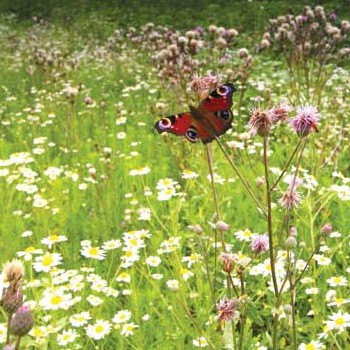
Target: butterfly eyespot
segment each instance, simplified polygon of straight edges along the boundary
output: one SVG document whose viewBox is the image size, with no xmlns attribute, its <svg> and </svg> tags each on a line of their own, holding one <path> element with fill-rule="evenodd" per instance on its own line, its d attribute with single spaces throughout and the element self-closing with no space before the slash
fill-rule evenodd
<svg viewBox="0 0 350 350">
<path fill-rule="evenodd" d="M 197 140 L 198 133 L 196 129 L 192 128 L 189 128 L 186 132 L 186 137 L 188 140 L 192 142 L 196 142 Z"/>
<path fill-rule="evenodd" d="M 216 115 L 221 118 L 225 120 L 227 120 L 231 117 L 232 113 L 230 110 L 222 110 L 224 111 L 219 111 Z"/>
<path fill-rule="evenodd" d="M 222 86 L 217 89 L 217 93 L 222 96 L 222 95 L 226 95 L 228 92 L 229 88 L 226 86 Z"/>
<path fill-rule="evenodd" d="M 158 124 L 159 128 L 162 129 L 166 129 L 170 127 L 171 125 L 172 124 L 170 119 L 168 118 L 164 118 L 160 120 Z"/>
</svg>

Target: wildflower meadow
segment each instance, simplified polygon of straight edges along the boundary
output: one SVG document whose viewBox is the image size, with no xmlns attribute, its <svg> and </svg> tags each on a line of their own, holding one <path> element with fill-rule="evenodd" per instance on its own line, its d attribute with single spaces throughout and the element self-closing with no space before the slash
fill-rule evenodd
<svg viewBox="0 0 350 350">
<path fill-rule="evenodd" d="M 324 350 L 350 349 L 350 160 L 350 10 L 346 1 L 321 2 L 247 1 L 150 2 L 105 0 L 98 5 L 88 1 L 53 3 L 16 1 L 0 3 L 0 187 L 1 191 L 0 212 L 0 348 L 6 350 L 28 349 L 141 350 L 145 349 Z"/>
</svg>

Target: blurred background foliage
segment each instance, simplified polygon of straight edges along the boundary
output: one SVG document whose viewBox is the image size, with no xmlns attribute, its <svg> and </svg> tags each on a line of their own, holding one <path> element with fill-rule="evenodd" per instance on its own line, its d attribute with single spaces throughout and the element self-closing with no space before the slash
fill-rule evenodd
<svg viewBox="0 0 350 350">
<path fill-rule="evenodd" d="M 319 5 L 324 6 L 327 13 L 334 10 L 344 18 L 350 15 L 350 0 L 318 1 L 294 1 L 276 0 L 270 1 L 258 0 L 233 0 L 229 1 L 219 0 L 161 0 L 155 1 L 149 0 L 28 0 L 0 0 L 0 13 L 14 13 L 19 20 L 27 20 L 35 16 L 44 18 L 54 22 L 63 22 L 67 25 L 73 24 L 78 20 L 88 19 L 94 16 L 102 16 L 108 19 L 113 26 L 139 26 L 149 22 L 161 25 L 165 25 L 185 30 L 190 29 L 199 25 L 205 26 L 212 23 L 228 27 L 234 27 L 251 33 L 260 31 L 267 25 L 267 20 L 289 12 L 294 13 L 299 13 L 306 4 L 312 6 Z"/>
</svg>

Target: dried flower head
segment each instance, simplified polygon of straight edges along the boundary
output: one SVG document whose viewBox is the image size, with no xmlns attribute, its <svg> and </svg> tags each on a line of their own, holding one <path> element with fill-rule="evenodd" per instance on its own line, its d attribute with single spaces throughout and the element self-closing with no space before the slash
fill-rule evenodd
<svg viewBox="0 0 350 350">
<path fill-rule="evenodd" d="M 222 253 L 221 255 L 221 259 L 223 270 L 224 271 L 228 273 L 231 273 L 233 269 L 235 261 L 234 255 L 230 253 Z"/>
<path fill-rule="evenodd" d="M 257 108 L 252 111 L 251 119 L 250 117 L 249 124 L 251 131 L 255 134 L 257 134 L 264 137 L 268 135 L 273 123 L 271 112 L 270 110 L 263 110 L 259 108 Z"/>
<path fill-rule="evenodd" d="M 20 285 L 24 275 L 24 268 L 23 264 L 20 260 L 14 259 L 13 260 L 6 262 L 3 267 L 3 274 L 5 275 L 5 279 L 9 282 L 9 289 L 17 289 L 19 285 Z"/>
<path fill-rule="evenodd" d="M 229 321 L 234 320 L 235 315 L 235 311 L 239 303 L 237 299 L 227 299 L 225 298 L 220 300 L 218 304 L 216 305 L 219 312 L 218 318 L 222 321 Z"/>
<path fill-rule="evenodd" d="M 269 238 L 265 235 L 255 235 L 252 240 L 251 245 L 250 245 L 253 252 L 258 254 L 259 253 L 267 251 L 269 248 Z"/>
<path fill-rule="evenodd" d="M 320 117 L 317 108 L 313 106 L 298 106 L 297 109 L 297 115 L 291 121 L 291 127 L 297 132 L 298 136 L 303 137 L 307 136 L 309 133 L 318 131 L 317 126 Z"/>
</svg>

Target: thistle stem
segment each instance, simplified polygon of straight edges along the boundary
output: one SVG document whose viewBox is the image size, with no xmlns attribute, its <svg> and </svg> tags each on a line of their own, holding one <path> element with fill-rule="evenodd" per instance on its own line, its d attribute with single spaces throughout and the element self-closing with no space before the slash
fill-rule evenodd
<svg viewBox="0 0 350 350">
<path fill-rule="evenodd" d="M 298 143 L 295 148 L 288 161 L 283 170 L 276 181 L 271 187 L 269 191 L 272 192 L 278 184 L 282 178 L 289 167 L 294 157 L 297 152 L 302 141 L 302 139 L 300 138 Z"/>
<path fill-rule="evenodd" d="M 241 174 L 238 169 L 232 161 L 223 146 L 221 142 L 217 136 L 215 136 L 215 138 L 219 146 L 225 157 L 228 161 L 235 173 L 238 177 L 244 186 L 248 193 L 255 203 L 260 211 L 262 212 L 265 217 L 267 217 L 267 214 L 265 209 L 263 209 L 250 187 Z"/>
<path fill-rule="evenodd" d="M 272 280 L 273 282 L 274 292 L 277 299 L 279 294 L 278 292 L 277 277 L 276 279 L 275 261 L 274 250 L 272 226 L 272 215 L 271 194 L 269 182 L 268 165 L 267 147 L 268 149 L 268 136 L 265 136 L 263 145 L 264 153 L 263 157 L 265 173 L 266 192 L 267 202 L 267 210 L 268 208 L 267 217 L 268 232 L 269 240 L 269 250 L 271 270 Z"/>
</svg>

